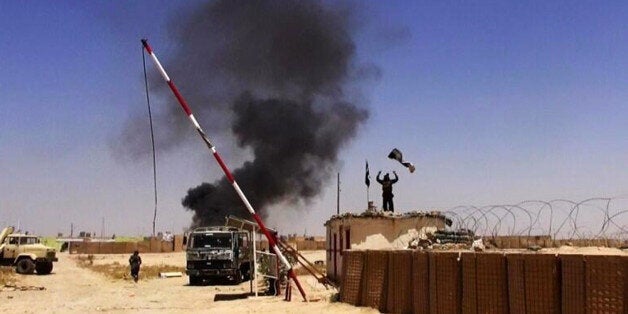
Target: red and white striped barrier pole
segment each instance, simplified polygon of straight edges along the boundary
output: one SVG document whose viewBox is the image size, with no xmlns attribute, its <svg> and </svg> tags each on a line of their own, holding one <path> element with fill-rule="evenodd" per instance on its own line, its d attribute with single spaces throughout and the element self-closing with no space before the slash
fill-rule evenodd
<svg viewBox="0 0 628 314">
<path fill-rule="evenodd" d="M 305 301 L 307 301 L 305 293 L 300 284 L 293 270 L 292 266 L 279 249 L 274 238 L 267 229 L 259 216 L 255 211 L 242 191 L 231 173 L 218 153 L 215 147 L 204 132 L 194 116 L 186 101 L 180 93 L 174 83 L 167 74 L 148 43 L 146 39 L 141 39 L 143 46 L 148 53 L 162 76 L 172 91 L 190 120 L 205 143 L 211 151 L 214 157 L 222 169 L 225 175 L 237 193 L 247 209 L 251 214 L 266 237 L 273 250 L 287 268 L 289 277 L 293 279 Z"/>
</svg>

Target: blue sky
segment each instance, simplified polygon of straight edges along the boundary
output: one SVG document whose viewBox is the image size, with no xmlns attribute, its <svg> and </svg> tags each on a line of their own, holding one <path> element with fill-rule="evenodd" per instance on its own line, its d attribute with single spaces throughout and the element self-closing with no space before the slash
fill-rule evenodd
<svg viewBox="0 0 628 314">
<path fill-rule="evenodd" d="M 338 168 L 341 178 L 340 211 L 362 211 L 365 207 L 364 160 L 368 158 L 373 178 L 378 169 L 400 173 L 400 181 L 395 186 L 395 204 L 398 211 L 452 207 L 458 205 L 511 204 L 530 199 L 549 200 L 559 198 L 581 200 L 593 197 L 628 197 L 628 28 L 628 5 L 621 2 L 503 1 L 372 1 L 360 3 L 363 22 L 356 37 L 358 60 L 378 65 L 382 77 L 360 83 L 364 104 L 372 114 L 354 141 L 341 152 Z M 121 2 L 65 1 L 4 1 L 0 3 L 0 94 L 0 224 L 15 224 L 42 234 L 68 233 L 71 221 L 76 229 L 101 233 L 104 218 L 106 234 L 148 234 L 151 230 L 153 205 L 151 159 L 130 161 L 114 155 L 109 144 L 131 116 L 146 113 L 139 38 L 147 37 L 168 71 L 168 57 L 175 43 L 167 34 L 168 23 L 195 8 L 196 2 L 150 1 Z M 187 189 L 204 181 L 213 182 L 221 173 L 201 141 L 193 138 L 189 147 L 158 155 L 158 230 L 179 231 L 190 223 L 190 215 L 179 204 Z M 336 183 L 333 177 L 321 197 L 300 209 L 275 209 L 269 223 L 288 233 L 323 234 L 323 224 L 336 210 Z M 413 175 L 386 157 L 391 148 L 398 147 L 418 168 Z M 232 169 L 240 165 L 233 143 L 220 142 L 229 139 L 218 136 L 214 139 Z M 374 182 L 369 191 L 371 200 L 381 207 L 380 189 Z M 173 98 L 155 104 L 177 106 Z"/>
</svg>

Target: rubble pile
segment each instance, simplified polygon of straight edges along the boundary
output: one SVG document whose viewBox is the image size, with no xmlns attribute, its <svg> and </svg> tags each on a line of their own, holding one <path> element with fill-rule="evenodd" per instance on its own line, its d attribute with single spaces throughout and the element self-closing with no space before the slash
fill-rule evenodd
<svg viewBox="0 0 628 314">
<path fill-rule="evenodd" d="M 368 210 L 361 213 L 355 213 L 349 212 L 338 215 L 333 215 L 328 221 L 340 218 L 350 218 L 354 217 L 367 218 L 365 217 L 374 218 L 387 218 L 391 217 L 398 218 L 425 217 L 434 218 L 439 218 L 444 219 L 447 226 L 451 226 L 452 222 L 451 220 L 445 216 L 439 211 L 414 211 L 402 213 L 397 213 L 389 211 L 375 210 Z"/>
</svg>

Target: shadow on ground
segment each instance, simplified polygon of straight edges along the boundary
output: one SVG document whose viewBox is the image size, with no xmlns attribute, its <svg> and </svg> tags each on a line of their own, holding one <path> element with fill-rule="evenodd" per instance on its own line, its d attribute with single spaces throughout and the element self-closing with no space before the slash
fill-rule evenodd
<svg viewBox="0 0 628 314">
<path fill-rule="evenodd" d="M 215 301 L 226 301 L 242 299 L 246 299 L 251 294 L 249 293 L 239 293 L 237 294 L 216 294 L 214 300 Z"/>
</svg>

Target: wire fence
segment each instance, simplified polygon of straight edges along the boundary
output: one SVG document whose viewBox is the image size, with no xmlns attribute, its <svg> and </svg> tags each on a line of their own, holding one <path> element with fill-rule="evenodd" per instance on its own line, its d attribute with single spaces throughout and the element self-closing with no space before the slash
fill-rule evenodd
<svg viewBox="0 0 628 314">
<path fill-rule="evenodd" d="M 462 206 L 454 207 L 442 212 L 452 220 L 452 227 L 456 229 L 465 229 L 473 231 L 476 235 L 491 236 L 518 236 L 549 235 L 556 239 L 594 239 L 599 238 L 628 239 L 628 198 L 592 198 L 580 201 L 575 201 L 564 199 L 557 199 L 549 201 L 535 200 L 528 200 L 512 205 Z"/>
</svg>

